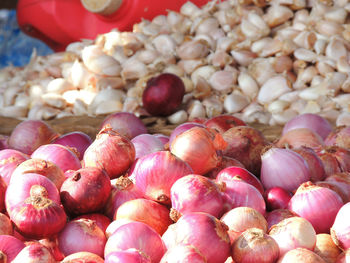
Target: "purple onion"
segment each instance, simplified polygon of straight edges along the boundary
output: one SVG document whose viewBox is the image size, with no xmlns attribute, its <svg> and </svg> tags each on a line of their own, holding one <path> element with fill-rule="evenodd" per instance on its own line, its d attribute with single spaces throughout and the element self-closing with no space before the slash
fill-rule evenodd
<svg viewBox="0 0 350 263">
<path fill-rule="evenodd" d="M 131 141 L 133 144 L 135 148 L 135 158 L 139 158 L 151 153 L 159 151 L 164 150 L 164 146 L 160 139 L 159 140 L 156 136 L 149 134 L 140 134 L 132 139 Z"/>
<path fill-rule="evenodd" d="M 29 159 L 29 156 L 19 151 L 11 149 L 3 149 L 5 150 L 0 150 L 0 175 L 8 186 L 9 183 L 13 172 L 15 170 L 18 165 L 25 161 Z"/>
</svg>

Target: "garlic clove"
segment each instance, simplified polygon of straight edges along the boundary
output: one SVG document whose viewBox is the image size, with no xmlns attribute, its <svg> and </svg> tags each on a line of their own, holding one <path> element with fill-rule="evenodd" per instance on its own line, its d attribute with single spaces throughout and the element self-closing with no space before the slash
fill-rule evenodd
<svg viewBox="0 0 350 263">
<path fill-rule="evenodd" d="M 239 112 L 249 105 L 249 100 L 243 95 L 232 92 L 231 94 L 227 95 L 224 101 L 224 108 L 226 112 L 231 113 L 235 113 Z"/>
<path fill-rule="evenodd" d="M 293 89 L 291 89 L 291 84 L 284 76 L 278 75 L 274 77 L 273 77 L 265 82 L 261 87 L 257 98 L 257 101 L 262 104 L 266 104 L 271 102 L 279 97 L 285 93 L 289 92 Z"/>
<path fill-rule="evenodd" d="M 188 115 L 186 111 L 185 110 L 181 110 L 174 113 L 167 117 L 168 121 L 172 124 L 178 124 L 176 125 L 186 122 L 188 119 Z"/>
</svg>

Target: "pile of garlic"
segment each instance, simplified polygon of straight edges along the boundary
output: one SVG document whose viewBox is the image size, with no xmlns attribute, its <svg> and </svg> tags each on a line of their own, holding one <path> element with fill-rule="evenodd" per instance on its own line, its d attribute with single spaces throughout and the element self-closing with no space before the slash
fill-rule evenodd
<svg viewBox="0 0 350 263">
<path fill-rule="evenodd" d="M 186 92 L 180 110 L 167 118 L 170 124 L 177 124 L 197 118 L 211 117 L 222 114 L 233 114 L 248 123 L 257 122 L 270 125 L 282 125 L 295 116 L 304 113 L 316 113 L 339 125 L 350 125 L 350 3 L 346 0 L 228 0 L 224 1 L 212 1 L 200 9 L 190 1 L 183 5 L 179 12 L 170 11 L 165 15 L 156 16 L 152 21 L 145 20 L 133 26 L 133 32 L 120 32 L 116 30 L 100 35 L 94 40 L 84 40 L 70 44 L 65 51 L 42 57 L 34 54 L 29 64 L 23 68 L 7 67 L 0 71 L 0 115 L 22 119 L 50 119 L 73 115 L 78 116 L 108 114 L 121 111 L 133 112 L 138 116 L 147 116 L 147 112 L 142 108 L 142 93 L 148 78 L 163 72 L 175 73 L 185 82 Z"/>
</svg>

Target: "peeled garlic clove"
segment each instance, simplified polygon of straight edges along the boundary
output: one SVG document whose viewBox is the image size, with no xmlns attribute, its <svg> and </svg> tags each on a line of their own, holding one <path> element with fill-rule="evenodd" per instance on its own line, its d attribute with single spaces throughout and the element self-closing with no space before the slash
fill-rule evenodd
<svg viewBox="0 0 350 263">
<path fill-rule="evenodd" d="M 347 59 L 347 57 L 343 56 L 345 57 L 340 57 L 337 61 L 337 69 L 339 72 L 346 73 L 350 73 L 350 64 Z"/>
<path fill-rule="evenodd" d="M 60 94 L 68 90 L 74 89 L 74 86 L 67 80 L 63 78 L 56 78 L 49 82 L 45 90 L 50 93 L 56 93 Z"/>
<path fill-rule="evenodd" d="M 319 20 L 316 24 L 315 28 L 319 34 L 324 35 L 330 37 L 336 35 L 341 35 L 344 28 L 342 25 L 332 21 L 323 20 Z"/>
<path fill-rule="evenodd" d="M 109 114 L 122 111 L 123 107 L 123 103 L 119 101 L 115 100 L 107 100 L 97 106 L 94 111 L 94 114 L 99 115 Z"/>
<path fill-rule="evenodd" d="M 346 20 L 348 14 L 346 10 L 342 7 L 334 7 L 325 13 L 324 17 L 326 20 L 335 22 L 340 24 L 344 24 Z"/>
<path fill-rule="evenodd" d="M 192 41 L 187 41 L 180 45 L 176 50 L 177 54 L 181 59 L 188 60 L 204 58 L 209 52 L 209 50 L 207 46 L 202 43 L 201 42 L 201 41 L 194 40 Z"/>
<path fill-rule="evenodd" d="M 218 91 L 226 91 L 226 92 L 232 89 L 237 80 L 237 72 L 228 71 L 224 70 L 220 70 L 213 73 L 209 79 L 209 83 L 212 87 L 214 89 Z"/>
<path fill-rule="evenodd" d="M 73 111 L 73 114 L 77 116 L 88 115 L 87 105 L 81 100 L 80 99 L 76 99 L 74 103 L 72 111 Z"/>
<path fill-rule="evenodd" d="M 337 127 L 342 126 L 349 126 L 350 124 L 350 113 L 348 112 L 344 112 L 340 113 L 336 120 L 336 125 Z"/>
<path fill-rule="evenodd" d="M 257 98 L 257 101 L 262 104 L 266 104 L 271 102 L 279 97 L 285 93 L 289 92 L 293 89 L 291 89 L 291 84 L 284 76 L 278 75 L 274 77 L 273 77 L 265 82 L 261 87 Z"/>
<path fill-rule="evenodd" d="M 193 60 L 180 60 L 177 65 L 182 69 L 185 73 L 190 74 L 198 68 L 207 64 L 207 61 L 204 59 L 197 59 Z"/>
<path fill-rule="evenodd" d="M 93 112 L 96 113 L 96 109 L 102 104 L 103 104 L 108 101 L 116 101 L 123 102 L 126 96 L 124 92 L 120 90 L 112 89 L 107 89 L 100 91 L 94 98 L 90 105 L 88 107 L 89 112 Z M 101 106 L 100 108 L 101 110 L 105 108 Z M 113 103 L 108 103 L 111 104 Z"/>
<path fill-rule="evenodd" d="M 340 41 L 336 39 L 332 39 L 327 46 L 325 52 L 326 56 L 329 58 L 337 61 L 340 57 L 346 57 L 347 55 L 347 50 L 344 44 Z"/>
<path fill-rule="evenodd" d="M 276 5 L 271 5 L 267 10 L 267 12 L 264 18 L 265 18 L 265 20 L 270 27 L 275 27 L 284 23 L 294 16 L 293 12 L 288 7 L 281 5 L 274 4 Z"/>
<path fill-rule="evenodd" d="M 234 59 L 239 65 L 243 66 L 247 66 L 251 64 L 253 60 L 257 57 L 257 56 L 258 55 L 253 52 L 246 50 L 233 50 L 230 52 Z"/>
<path fill-rule="evenodd" d="M 317 54 L 310 50 L 303 48 L 299 48 L 294 51 L 294 57 L 299 60 L 308 62 L 312 62 L 316 61 L 317 57 Z"/>
<path fill-rule="evenodd" d="M 1 108 L 0 111 L 0 115 L 4 117 L 17 118 L 21 118 L 26 117 L 28 112 L 28 108 L 23 106 L 17 106 L 13 105 L 15 106 L 6 106 Z"/>
<path fill-rule="evenodd" d="M 313 47 L 317 55 L 318 54 L 323 54 L 325 51 L 327 45 L 327 41 L 323 39 L 317 39 L 315 43 L 314 42 L 314 47 Z"/>
<path fill-rule="evenodd" d="M 148 70 L 147 66 L 143 63 L 135 59 L 133 59 L 131 58 L 123 64 L 123 68 L 121 72 L 121 75 L 124 80 L 130 80 L 142 78 L 148 74 Z"/>
<path fill-rule="evenodd" d="M 206 116 L 206 112 L 204 107 L 201 103 L 201 102 L 197 100 L 193 100 L 195 101 L 192 101 L 187 110 L 188 116 L 188 120 L 191 121 L 194 119 L 199 118 L 205 118 Z"/>
<path fill-rule="evenodd" d="M 222 114 L 224 108 L 222 103 L 218 98 L 214 97 L 211 97 L 204 99 L 202 103 L 205 108 L 206 112 L 206 116 L 209 118 Z"/>
<path fill-rule="evenodd" d="M 8 87 L 3 94 L 4 101 L 4 105 L 7 106 L 13 105 L 15 101 L 17 94 L 22 91 L 22 88 L 19 86 L 14 86 L 12 87 Z"/>
<path fill-rule="evenodd" d="M 216 68 L 214 66 L 210 65 L 205 65 L 207 66 L 203 66 L 196 69 L 191 75 L 192 82 L 196 85 L 197 81 L 198 83 L 198 78 L 202 77 L 203 78 L 208 81 L 212 74 L 213 74 L 216 72 Z"/>
<path fill-rule="evenodd" d="M 60 109 L 64 109 L 66 107 L 67 103 L 65 99 L 60 95 L 55 93 L 45 93 L 47 94 L 43 94 L 42 99 L 43 102 L 49 106 Z"/>
<path fill-rule="evenodd" d="M 244 95 L 248 96 L 250 99 L 254 99 L 257 95 L 259 91 L 259 87 L 255 80 L 246 72 L 243 71 L 239 73 L 238 79 L 238 83 L 239 87 Z"/>
<path fill-rule="evenodd" d="M 268 105 L 267 110 L 271 113 L 273 114 L 282 112 L 290 106 L 290 103 L 286 101 L 280 100 L 275 100 Z"/>
<path fill-rule="evenodd" d="M 155 46 L 155 49 L 163 55 L 170 54 L 174 54 L 176 46 L 177 46 L 175 41 L 170 35 L 162 34 L 152 40 L 153 45 Z"/>
<path fill-rule="evenodd" d="M 291 109 L 287 109 L 287 110 L 278 113 L 272 114 L 272 118 L 276 123 L 276 124 L 280 125 L 284 125 L 285 124 L 293 118 L 297 116 L 298 114 L 297 112 Z"/>
<path fill-rule="evenodd" d="M 310 49 L 314 46 L 316 41 L 317 41 L 317 37 L 315 33 L 314 32 L 302 31 L 293 39 L 294 43 L 295 43 L 300 47 L 307 49 Z"/>
<path fill-rule="evenodd" d="M 185 110 L 181 110 L 174 113 L 167 117 L 168 121 L 172 124 L 180 124 L 186 122 L 188 118 L 188 115 L 186 111 Z"/>
<path fill-rule="evenodd" d="M 235 113 L 239 112 L 249 105 L 249 100 L 243 95 L 238 93 L 234 93 L 234 92 L 228 95 L 227 95 L 224 101 L 224 108 L 226 112 L 231 113 Z"/>
<path fill-rule="evenodd" d="M 212 65 L 220 68 L 224 68 L 226 64 L 227 65 L 230 64 L 234 61 L 232 56 L 228 55 L 225 51 L 221 51 L 219 50 L 212 54 L 208 56 L 208 59 L 210 57 L 210 59 L 209 60 Z"/>
</svg>

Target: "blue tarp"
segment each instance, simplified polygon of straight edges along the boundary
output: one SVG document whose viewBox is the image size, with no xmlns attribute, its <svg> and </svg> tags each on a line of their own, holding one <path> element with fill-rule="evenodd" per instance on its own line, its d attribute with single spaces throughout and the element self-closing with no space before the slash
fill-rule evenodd
<svg viewBox="0 0 350 263">
<path fill-rule="evenodd" d="M 23 33 L 20 29 L 17 22 L 15 10 L 0 9 L 0 68 L 11 65 L 18 66 L 24 66 L 28 63 L 32 53 L 35 48 L 38 55 L 45 55 L 53 53 L 52 49 L 49 48 L 46 44 L 39 40 L 28 36 Z"/>
</svg>

